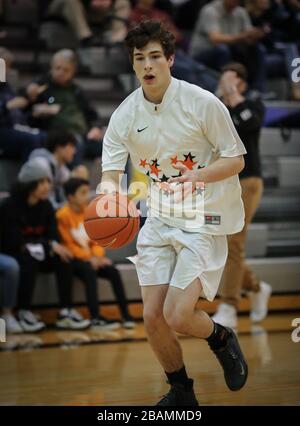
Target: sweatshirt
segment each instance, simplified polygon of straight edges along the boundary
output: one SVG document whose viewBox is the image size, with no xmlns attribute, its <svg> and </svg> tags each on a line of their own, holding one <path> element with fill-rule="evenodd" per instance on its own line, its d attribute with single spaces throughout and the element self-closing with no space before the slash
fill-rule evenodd
<svg viewBox="0 0 300 426">
<path fill-rule="evenodd" d="M 48 200 L 40 201 L 34 205 L 30 205 L 20 198 L 12 195 L 2 202 L 0 208 L 0 221 L 1 251 L 8 255 L 17 257 L 26 251 L 26 244 L 30 243 L 43 245 L 46 255 L 49 255 L 51 250 L 50 242 L 54 240 L 59 242 L 59 238 L 56 226 L 55 212 L 51 204 Z"/>
<path fill-rule="evenodd" d="M 71 206 L 67 203 L 66 205 L 58 210 L 56 214 L 58 229 L 63 244 L 69 249 L 76 259 L 87 261 L 88 260 L 95 256 L 98 257 L 104 256 L 105 252 L 104 249 L 91 240 L 89 238 L 84 229 L 84 212 L 77 212 L 71 208 Z"/>
</svg>

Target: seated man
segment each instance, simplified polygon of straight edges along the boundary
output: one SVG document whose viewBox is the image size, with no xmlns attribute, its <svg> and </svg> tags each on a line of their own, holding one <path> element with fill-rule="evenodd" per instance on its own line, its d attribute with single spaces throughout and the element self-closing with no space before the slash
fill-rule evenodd
<svg viewBox="0 0 300 426">
<path fill-rule="evenodd" d="M 239 6 L 239 0 L 215 0 L 201 9 L 197 24 L 191 41 L 190 54 L 197 60 L 215 69 L 220 71 L 223 66 L 233 60 L 243 63 L 249 72 L 251 88 L 260 91 L 264 91 L 265 71 L 265 62 L 264 49 L 257 43 L 264 35 L 264 30 L 259 28 L 252 27 L 248 13 L 244 8 Z"/>
<path fill-rule="evenodd" d="M 28 102 L 23 96 L 18 96 L 9 82 L 1 82 L 0 87 L 0 155 L 6 158 L 20 158 L 25 161 L 32 150 L 41 146 L 45 136 L 45 134 L 38 129 L 33 129 L 28 126 L 26 116 L 24 112 Z M 13 57 L 11 53 L 6 48 L 0 48 L 0 58 L 5 61 L 7 75 L 11 68 Z"/>
<path fill-rule="evenodd" d="M 53 56 L 49 75 L 40 79 L 35 83 L 31 83 L 27 88 L 26 93 L 28 98 L 31 103 L 32 117 L 32 122 L 36 125 L 48 131 L 55 129 L 64 129 L 74 134 L 78 143 L 78 150 L 75 164 L 79 164 L 83 156 L 94 158 L 101 156 L 102 148 L 102 139 L 103 133 L 100 122 L 100 118 L 96 110 L 92 107 L 79 86 L 73 81 L 76 71 L 77 62 L 75 54 L 72 50 L 64 49 L 59 51 Z"/>
<path fill-rule="evenodd" d="M 130 12 L 130 4 L 129 0 L 87 0 L 83 1 L 79 0 L 53 0 L 50 5 L 48 11 L 49 15 L 60 15 L 66 20 L 74 32 L 82 47 L 96 46 L 104 42 L 116 43 L 124 41 L 127 31 L 127 22 Z M 92 26 L 95 27 L 95 33 L 94 35 Z"/>
</svg>

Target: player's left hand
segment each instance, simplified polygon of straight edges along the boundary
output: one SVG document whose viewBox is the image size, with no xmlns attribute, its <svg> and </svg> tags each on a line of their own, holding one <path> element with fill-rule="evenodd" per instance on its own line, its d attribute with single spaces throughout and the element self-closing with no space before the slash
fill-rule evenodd
<svg viewBox="0 0 300 426">
<path fill-rule="evenodd" d="M 168 179 L 168 183 L 172 184 L 173 183 L 177 183 L 177 186 L 173 187 L 173 191 L 175 195 L 175 202 L 178 202 L 184 199 L 193 192 L 196 188 L 198 184 L 202 184 L 199 173 L 199 170 L 191 170 L 184 165 L 179 163 L 178 165 L 174 165 L 172 166 L 181 172 L 181 176 L 176 177 Z M 181 184 L 183 185 L 178 185 L 178 183 Z"/>
</svg>

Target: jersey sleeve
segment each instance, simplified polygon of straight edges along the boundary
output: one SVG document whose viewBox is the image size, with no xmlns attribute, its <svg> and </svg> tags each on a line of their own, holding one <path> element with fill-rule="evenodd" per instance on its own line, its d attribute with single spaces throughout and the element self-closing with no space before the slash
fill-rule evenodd
<svg viewBox="0 0 300 426">
<path fill-rule="evenodd" d="M 246 154 L 247 152 L 236 130 L 231 118 L 228 110 L 219 99 L 214 96 L 213 98 L 209 99 L 206 106 L 202 124 L 204 129 L 204 132 L 208 140 L 213 145 L 213 151 L 220 155 L 222 157 L 233 157 Z"/>
<path fill-rule="evenodd" d="M 128 156 L 128 151 L 117 128 L 123 123 L 117 123 L 118 118 L 119 117 L 113 114 L 110 120 L 110 122 L 103 139 L 102 167 L 103 172 L 107 171 L 116 170 L 125 170 L 126 165 Z"/>
</svg>

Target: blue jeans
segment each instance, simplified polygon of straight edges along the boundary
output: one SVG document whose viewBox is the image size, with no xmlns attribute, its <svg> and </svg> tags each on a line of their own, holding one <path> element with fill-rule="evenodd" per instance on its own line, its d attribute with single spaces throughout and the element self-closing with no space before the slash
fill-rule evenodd
<svg viewBox="0 0 300 426">
<path fill-rule="evenodd" d="M 6 158 L 21 158 L 24 163 L 33 149 L 41 147 L 45 138 L 45 133 L 40 131 L 38 134 L 34 134 L 24 131 L 17 130 L 13 128 L 0 128 L 0 151 L 2 156 Z"/>
<path fill-rule="evenodd" d="M 18 285 L 19 287 L 19 266 L 17 261 L 12 257 L 1 253 L 0 256 L 0 306 L 6 308 L 13 308 L 16 304 Z"/>
<path fill-rule="evenodd" d="M 178 51 L 175 56 L 175 61 L 174 65 L 172 69 L 172 75 L 176 78 L 184 80 L 190 83 L 201 87 L 214 93 L 217 87 L 219 77 L 217 73 L 207 68 L 205 65 L 198 62 L 194 59 L 189 56 L 184 52 Z"/>
<path fill-rule="evenodd" d="M 237 61 L 243 63 L 247 69 L 249 78 L 249 84 L 251 89 L 263 92 L 265 86 L 266 70 L 265 49 L 261 44 L 249 45 L 241 43 L 230 46 L 225 44 L 218 44 L 220 45 L 210 47 L 201 51 L 194 55 L 194 59 L 214 69 L 219 71 L 227 64 L 232 61 Z"/>
</svg>

